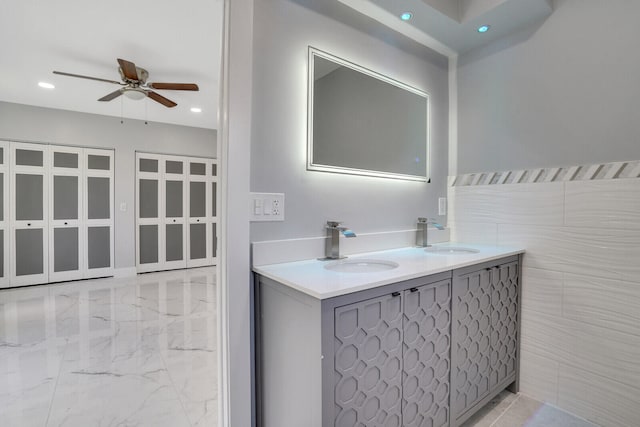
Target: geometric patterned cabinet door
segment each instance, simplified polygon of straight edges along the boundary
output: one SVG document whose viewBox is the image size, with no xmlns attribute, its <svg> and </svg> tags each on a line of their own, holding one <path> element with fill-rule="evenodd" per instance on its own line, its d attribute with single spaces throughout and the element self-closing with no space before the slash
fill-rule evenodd
<svg viewBox="0 0 640 427">
<path fill-rule="evenodd" d="M 507 379 L 516 372 L 517 349 L 518 285 L 518 262 L 513 262 L 491 269 L 491 299 L 492 303 L 491 324 L 491 375 L 490 386 L 494 387 Z"/>
<path fill-rule="evenodd" d="M 451 281 L 447 280 L 436 284 L 413 288 L 404 292 L 403 404 L 402 411 L 404 427 L 440 427 L 449 425 L 449 377 L 450 371 Z"/>
<path fill-rule="evenodd" d="M 335 415 L 334 420 L 335 427 L 368 427 L 373 426 L 402 427 L 401 403 L 402 391 L 402 361 L 403 325 L 402 298 L 400 292 L 336 308 L 334 312 L 335 327 L 334 332 L 335 345 L 334 376 Z"/>
<path fill-rule="evenodd" d="M 455 338 L 454 357 L 456 361 L 452 377 L 453 387 L 453 393 L 452 404 L 454 412 L 458 416 L 462 414 L 490 392 L 491 342 L 491 296 L 492 288 L 490 280 L 491 276 L 491 269 L 482 269 L 465 275 L 454 276 L 453 289 L 453 326 Z"/>
</svg>

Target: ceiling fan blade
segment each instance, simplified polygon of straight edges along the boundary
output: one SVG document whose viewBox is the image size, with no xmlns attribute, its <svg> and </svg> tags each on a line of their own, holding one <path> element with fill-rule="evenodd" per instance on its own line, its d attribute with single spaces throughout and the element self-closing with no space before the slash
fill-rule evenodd
<svg viewBox="0 0 640 427">
<path fill-rule="evenodd" d="M 123 91 L 119 89 L 97 100 L 100 101 L 110 101 L 122 95 L 123 93 Z"/>
<path fill-rule="evenodd" d="M 123 59 L 118 58 L 117 60 L 124 75 L 127 79 L 132 80 L 138 81 L 139 78 L 136 67 L 134 63 Z"/>
<path fill-rule="evenodd" d="M 153 91 L 148 91 L 147 95 L 150 98 L 157 102 L 158 102 L 165 106 L 169 108 L 175 107 L 177 104 L 174 102 Z"/>
<path fill-rule="evenodd" d="M 80 78 L 99 81 L 111 83 L 121 85 L 123 85 L 123 83 L 117 81 L 99 78 L 81 75 L 57 71 L 53 71 L 54 74 L 72 77 Z"/>
<path fill-rule="evenodd" d="M 148 87 L 159 90 L 176 90 L 195 91 L 199 91 L 198 85 L 193 83 L 148 83 Z"/>
</svg>

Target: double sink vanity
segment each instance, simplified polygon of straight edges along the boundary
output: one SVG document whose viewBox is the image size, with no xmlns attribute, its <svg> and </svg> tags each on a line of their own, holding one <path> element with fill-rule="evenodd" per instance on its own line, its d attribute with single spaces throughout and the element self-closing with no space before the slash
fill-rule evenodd
<svg viewBox="0 0 640 427">
<path fill-rule="evenodd" d="M 258 412 L 259 425 L 266 427 L 376 427 L 459 426 L 503 389 L 518 391 L 520 292 L 520 274 L 523 249 L 448 243 L 427 247 L 411 247 L 361 254 L 338 260 L 311 260 L 255 266 Z"/>
</svg>

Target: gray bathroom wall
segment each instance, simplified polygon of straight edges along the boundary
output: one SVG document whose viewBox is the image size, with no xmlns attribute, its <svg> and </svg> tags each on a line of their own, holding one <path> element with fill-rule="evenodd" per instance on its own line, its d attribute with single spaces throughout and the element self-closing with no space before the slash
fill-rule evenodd
<svg viewBox="0 0 640 427">
<path fill-rule="evenodd" d="M 342 220 L 356 232 L 400 230 L 414 227 L 418 216 L 437 216 L 437 198 L 446 196 L 448 121 L 448 74 L 446 58 L 433 55 L 428 59 L 416 56 L 301 5 L 287 0 L 265 0 L 254 3 L 254 75 L 251 162 L 251 192 L 285 192 L 285 222 L 251 223 L 251 240 L 256 241 L 319 236 L 324 235 L 324 225 L 327 220 Z M 432 166 L 431 183 L 405 181 L 310 171 L 306 171 L 307 131 L 307 59 L 309 45 L 353 62 L 429 93 L 432 113 L 431 120 Z"/>
<path fill-rule="evenodd" d="M 458 76 L 459 116 L 458 173 L 463 173 L 571 165 L 640 159 L 640 113 L 640 57 L 638 53 L 640 2 L 631 0 L 556 0 L 554 13 L 543 23 L 497 41 L 483 49 L 474 51 L 459 58 Z"/>
<path fill-rule="evenodd" d="M 143 121 L 125 119 L 121 125 L 120 118 L 1 102 L 0 103 L 0 139 L 10 141 L 26 141 L 100 148 L 115 149 L 115 268 L 135 267 L 135 151 L 212 157 L 216 157 L 216 142 L 217 134 L 215 130 L 180 126 L 151 122 L 145 126 Z M 122 203 L 126 203 L 126 210 L 121 212 L 120 207 Z"/>
</svg>

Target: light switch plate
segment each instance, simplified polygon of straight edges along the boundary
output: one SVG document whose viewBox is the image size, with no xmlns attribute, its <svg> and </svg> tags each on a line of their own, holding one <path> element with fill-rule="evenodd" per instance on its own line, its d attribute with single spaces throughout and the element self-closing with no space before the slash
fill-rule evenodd
<svg viewBox="0 0 640 427">
<path fill-rule="evenodd" d="M 250 220 L 255 222 L 272 221 L 284 221 L 285 201 L 285 197 L 284 193 L 251 193 L 249 210 L 250 214 Z"/>
</svg>

